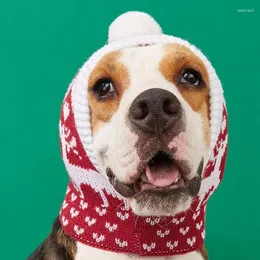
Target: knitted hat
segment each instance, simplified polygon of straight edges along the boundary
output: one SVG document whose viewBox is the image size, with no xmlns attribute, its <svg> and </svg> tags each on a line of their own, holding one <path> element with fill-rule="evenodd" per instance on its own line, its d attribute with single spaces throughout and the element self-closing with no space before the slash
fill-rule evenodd
<svg viewBox="0 0 260 260">
<path fill-rule="evenodd" d="M 59 127 L 62 155 L 70 180 L 66 194 L 60 213 L 60 222 L 65 232 L 74 239 L 84 244 L 106 250 L 152 256 L 159 255 L 171 255 L 182 254 L 197 250 L 203 245 L 205 236 L 205 213 L 207 201 L 222 180 L 227 150 L 227 117 L 222 87 L 214 69 L 204 55 L 194 46 L 179 38 L 163 34 L 161 29 L 154 19 L 147 14 L 139 12 L 128 12 L 118 17 L 109 27 L 108 43 L 96 52 L 87 60 L 71 83 L 69 87 L 62 105 Z M 112 51 L 142 45 L 154 45 L 163 43 L 176 43 L 186 46 L 203 61 L 209 74 L 210 90 L 210 131 L 211 139 L 209 159 L 204 165 L 202 182 L 199 193 L 193 200 L 190 210 L 172 217 L 142 216 L 136 216 L 132 211 L 126 199 L 122 198 L 115 190 L 99 167 L 93 147 L 89 108 L 87 97 L 88 77 L 97 63 L 103 56 Z"/>
</svg>

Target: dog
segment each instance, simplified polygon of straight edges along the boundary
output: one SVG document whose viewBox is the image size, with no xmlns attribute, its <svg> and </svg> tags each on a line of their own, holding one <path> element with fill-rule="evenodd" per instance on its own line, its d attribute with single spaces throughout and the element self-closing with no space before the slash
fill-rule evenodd
<svg viewBox="0 0 260 260">
<path fill-rule="evenodd" d="M 81 69 L 69 87 L 62 107 L 60 127 L 61 147 L 66 168 L 71 179 L 59 216 L 54 222 L 50 235 L 27 260 L 94 260 L 99 259 L 128 260 L 132 259 L 153 260 L 207 260 L 208 256 L 204 243 L 205 232 L 204 225 L 206 202 L 222 180 L 227 150 L 227 117 L 221 84 L 207 59 L 193 46 L 182 40 L 166 36 L 161 40 L 162 31 L 158 24 L 147 14 L 139 12 L 128 12 L 118 17 L 111 25 L 109 31 L 109 44 L 104 51 L 98 52 Z"/>
</svg>

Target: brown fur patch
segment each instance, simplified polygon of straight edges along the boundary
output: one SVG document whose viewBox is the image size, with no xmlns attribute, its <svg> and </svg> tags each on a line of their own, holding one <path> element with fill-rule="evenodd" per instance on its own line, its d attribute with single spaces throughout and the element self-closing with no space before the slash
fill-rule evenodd
<svg viewBox="0 0 260 260">
<path fill-rule="evenodd" d="M 203 259 L 208 260 L 208 255 L 205 245 L 203 245 L 202 248 L 201 248 L 197 251 L 202 255 Z"/>
<path fill-rule="evenodd" d="M 72 259 L 75 259 L 76 252 L 76 248 L 75 241 L 70 238 L 63 230 L 60 226 L 56 234 L 56 238 L 57 244 L 58 244 L 66 249 L 68 256 L 69 254 Z"/>
<path fill-rule="evenodd" d="M 71 260 L 75 259 L 76 253 L 76 242 L 67 235 L 63 230 L 60 224 L 59 219 L 57 216 L 53 224 L 52 230 L 50 234 L 42 244 L 26 259 L 29 260 L 55 260 L 53 259 Z"/>
<path fill-rule="evenodd" d="M 130 85 L 130 77 L 127 68 L 120 62 L 120 58 L 121 54 L 120 51 L 115 51 L 109 53 L 102 58 L 97 64 L 91 73 L 89 77 L 88 86 L 88 98 L 91 111 L 91 122 L 93 135 L 97 130 L 103 123 L 108 122 L 113 115 L 117 110 L 124 92 Z M 93 93 L 92 89 L 96 82 L 103 78 L 108 78 L 112 79 L 113 85 L 117 92 L 117 95 L 113 98 L 109 99 L 105 101 L 98 101 Z"/>
<path fill-rule="evenodd" d="M 201 114 L 203 120 L 204 130 L 204 138 L 207 145 L 208 146 L 210 142 L 209 117 L 209 78 L 206 67 L 199 57 L 196 56 L 191 50 L 186 47 L 182 45 L 176 44 L 167 44 L 164 48 L 165 53 L 159 65 L 159 69 L 165 78 L 169 81 L 173 83 L 177 87 L 181 94 L 191 107 L 195 111 Z M 197 87 L 187 87 L 180 85 L 177 80 L 177 76 L 184 68 L 191 68 L 199 72 L 202 76 L 205 86 L 196 88 Z"/>
</svg>

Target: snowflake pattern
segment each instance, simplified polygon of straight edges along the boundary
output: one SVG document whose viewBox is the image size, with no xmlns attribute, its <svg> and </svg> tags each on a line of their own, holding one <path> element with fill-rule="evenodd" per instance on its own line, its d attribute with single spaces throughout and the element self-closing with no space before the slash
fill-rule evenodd
<svg viewBox="0 0 260 260">
<path fill-rule="evenodd" d="M 221 181 L 223 174 L 227 150 L 227 119 L 225 106 L 223 110 L 222 122 L 220 133 L 212 154 L 204 172 L 201 191 L 198 196 L 194 199 L 190 210 L 184 213 L 181 213 L 174 217 L 167 217 L 163 218 L 155 217 L 136 217 L 125 200 L 119 199 L 111 189 L 110 184 L 104 181 L 91 162 L 82 145 L 75 126 L 75 122 L 71 102 L 71 89 L 67 94 L 62 107 L 62 111 L 60 123 L 60 139 L 63 158 L 66 163 L 67 167 L 72 167 L 74 173 L 69 172 L 71 178 L 60 213 L 60 218 L 61 224 L 65 232 L 74 239 L 83 243 L 88 244 L 99 248 L 108 249 L 112 251 L 134 253 L 141 255 L 172 255 L 196 250 L 203 245 L 205 236 L 205 206 L 209 198 Z M 77 177 L 77 182 L 73 182 Z"/>
</svg>

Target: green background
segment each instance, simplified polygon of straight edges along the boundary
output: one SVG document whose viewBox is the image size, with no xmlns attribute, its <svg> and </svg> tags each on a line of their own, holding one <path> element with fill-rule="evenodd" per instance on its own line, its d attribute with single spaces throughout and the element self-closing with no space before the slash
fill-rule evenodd
<svg viewBox="0 0 260 260">
<path fill-rule="evenodd" d="M 259 10 L 256 1 L 160 1 L 138 1 L 128 0 L 122 1 L 52 0 L 2 1 L 0 3 L 0 74 L 1 78 L 0 101 L 0 132 L 1 136 L 0 149 L 1 176 L 0 237 L 1 259 L 16 260 L 25 259 L 48 234 L 54 219 L 57 215 L 63 198 L 67 182 L 67 175 L 60 155 L 58 135 L 58 123 L 60 106 L 69 83 L 82 63 L 97 49 L 104 45 L 107 39 L 107 28 L 111 21 L 123 12 L 130 10 L 146 11 L 155 17 L 167 34 L 171 34 L 187 39 L 197 46 L 209 57 L 222 80 L 228 107 L 229 123 L 229 150 L 224 180 L 221 186 L 211 199 L 208 207 L 206 243 L 211 260 L 249 260 L 260 259 L 260 218 L 259 185 L 260 181 L 259 160 L 260 95 L 259 64 Z M 237 9 L 255 9 L 250 13 L 239 13 Z"/>
</svg>

